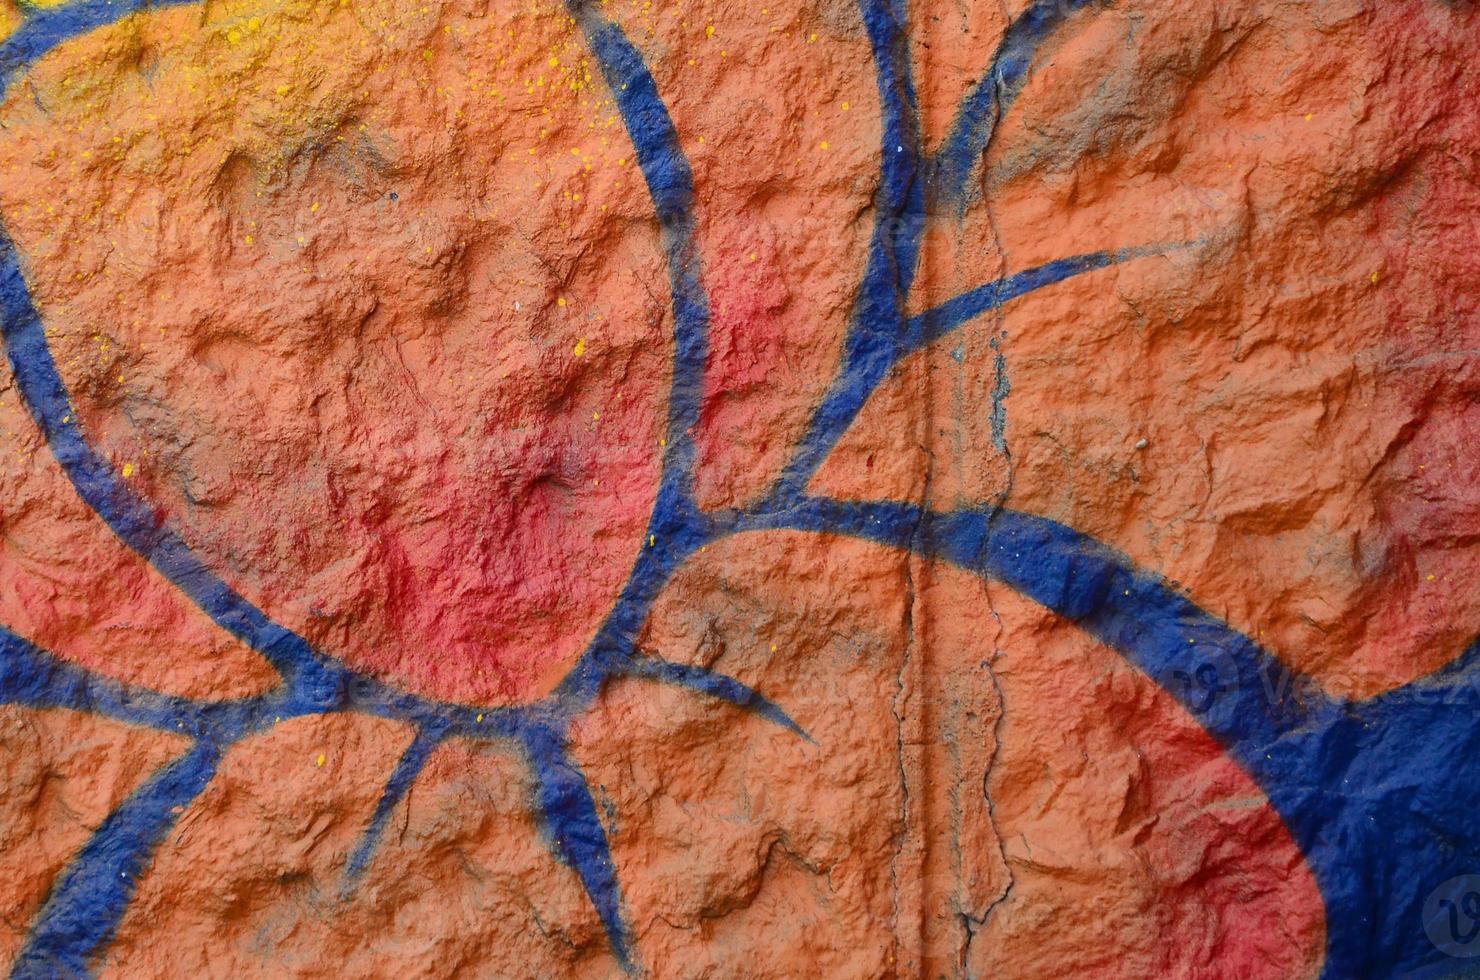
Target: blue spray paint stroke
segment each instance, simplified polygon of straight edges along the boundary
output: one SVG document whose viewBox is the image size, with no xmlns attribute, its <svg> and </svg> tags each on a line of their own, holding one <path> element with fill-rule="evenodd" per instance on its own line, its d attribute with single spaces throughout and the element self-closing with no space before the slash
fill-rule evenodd
<svg viewBox="0 0 1480 980">
<path fill-rule="evenodd" d="M 44 651 L 5 628 L 0 626 L 0 704 L 18 704 L 40 709 L 67 708 L 162 731 L 197 735 L 206 725 L 203 714 L 193 702 L 102 677 Z"/>
<path fill-rule="evenodd" d="M 607 839 L 585 779 L 565 755 L 565 731 L 611 675 L 635 674 L 702 691 L 767 715 L 769 702 L 733 680 L 696 670 L 643 667 L 633 657 L 636 635 L 656 596 L 680 565 L 704 544 L 741 531 L 785 528 L 856 536 L 957 564 L 1010 585 L 1081 626 L 1164 685 L 1258 782 L 1294 834 L 1319 882 L 1329 912 L 1326 976 L 1339 977 L 1440 964 L 1416 927 L 1417 904 L 1432 885 L 1480 860 L 1480 782 L 1468 760 L 1477 758 L 1476 691 L 1480 646 L 1430 678 L 1359 704 L 1331 700 L 1249 641 L 1116 553 L 1062 525 L 1010 511 L 935 514 L 899 504 L 862 505 L 800 497 L 801 481 L 751 514 L 698 515 L 686 492 L 692 472 L 692 446 L 669 451 L 651 527 L 670 536 L 666 548 L 643 551 L 616 608 L 555 698 L 524 708 L 491 710 L 484 726 L 468 707 L 425 701 L 324 661 L 330 691 L 296 678 L 263 699 L 192 703 L 98 679 L 16 638 L 5 645 L 4 697 L 19 704 L 62 705 L 159 727 L 190 720 L 209 735 L 186 760 L 167 768 L 114 814 L 69 868 L 32 930 L 21 971 L 85 962 L 110 936 L 132 892 L 127 872 L 113 884 L 107 866 L 139 867 L 174 821 L 170 813 L 233 738 L 268 725 L 268 714 L 355 710 L 441 728 L 447 737 L 518 739 L 526 748 L 551 846 L 579 874 L 623 965 L 631 970 L 630 943 Z M 874 336 L 873 344 L 850 341 L 845 364 L 935 337 L 1003 298 L 1007 287 L 993 283 L 906 323 L 898 294 L 913 275 L 922 220 L 918 183 L 918 132 L 903 42 L 903 7 L 862 3 L 879 74 L 886 134 L 899 133 L 900 163 L 884 162 L 880 213 L 858 309 L 893 312 L 882 321 L 856 316 L 852 332 Z M 675 396 L 670 406 L 670 442 L 688 437 L 703 358 L 693 356 L 708 320 L 692 244 L 691 175 L 677 154 L 676 134 L 636 52 L 616 28 L 582 11 L 589 37 L 600 42 L 615 92 L 635 91 L 622 115 L 651 155 L 644 171 L 665 229 L 678 325 L 689 345 L 676 341 Z M 1056 12 L 1040 2 L 1013 25 L 993 61 L 993 76 L 964 103 L 951 137 L 934 164 L 932 180 L 950 182 L 952 153 L 972 161 L 987 144 L 998 117 L 1018 91 L 1036 47 L 1081 3 L 1067 2 Z M 27 62 L 15 52 L 44 53 L 65 37 L 61 25 L 87 30 L 144 7 L 141 3 L 62 8 L 0 47 L 6 77 Z M 19 313 L 21 346 L 43 340 L 24 329 L 36 318 L 8 241 L 0 307 L 6 326 Z M 59 380 L 47 350 L 43 369 L 18 382 L 50 443 Z M 84 477 L 103 469 L 99 493 L 126 518 L 140 516 L 112 493 L 118 480 L 78 437 L 63 445 Z M 1235 680 L 1212 691 L 1196 691 L 1184 680 L 1209 662 Z M 123 525 L 150 543 L 149 521 Z M 1410 806 L 1393 807 L 1395 779 Z M 387 797 L 411 780 L 393 774 Z M 1416 876 L 1408 866 L 1416 855 L 1426 871 Z"/>
<path fill-rule="evenodd" d="M 29 295 L 17 252 L 7 233 L 0 229 L 0 327 L 15 382 L 53 454 L 82 500 L 108 524 L 114 534 L 180 589 L 216 623 L 266 658 L 287 679 L 309 674 L 306 682 L 331 693 L 340 671 L 295 634 L 276 623 L 224 583 L 199 560 L 149 505 L 132 492 L 111 464 L 97 455 L 85 439 L 69 394 L 55 364 L 41 319 Z"/>
<path fill-rule="evenodd" d="M 8 88 L 14 76 L 40 59 L 62 43 L 140 12 L 196 4 L 201 0 L 83 0 L 55 7 L 26 10 L 24 22 L 0 45 L 0 91 Z"/>
<path fill-rule="evenodd" d="M 267 658 L 284 678 L 281 687 L 263 698 L 203 704 L 130 689 L 128 698 L 86 673 L 17 639 L 4 650 L 9 653 L 6 698 L 42 708 L 62 703 L 81 711 L 100 706 L 129 720 L 175 731 L 189 726 L 218 749 L 286 717 L 348 709 L 413 723 L 422 733 L 393 773 L 349 868 L 351 882 L 365 869 L 385 821 L 420 770 L 431 737 L 514 738 L 536 745 L 549 744 L 543 735 L 531 743 L 530 732 L 564 731 L 575 714 L 589 706 L 608 676 L 630 668 L 636 629 L 684 551 L 675 546 L 698 540 L 703 524 L 692 505 L 693 427 L 697 423 L 707 345 L 708 301 L 700 281 L 692 215 L 692 177 L 671 122 L 645 65 L 620 30 L 590 11 L 576 9 L 629 128 L 664 233 L 675 311 L 675 362 L 663 474 L 649 533 L 667 538 L 663 553 L 643 551 L 618 607 L 552 701 L 519 708 L 486 708 L 438 703 L 394 690 L 323 655 L 296 634 L 273 621 L 214 574 L 86 441 L 29 293 L 15 247 L 0 228 L 0 327 L 19 391 L 77 494 L 130 546 L 201 608 L 214 622 Z M 148 7 L 143 3 L 74 5 L 29 21 L 0 47 L 0 63 L 7 83 L 19 70 L 67 39 Z M 576 869 L 625 964 L 626 937 L 617 912 L 620 902 L 603 837 L 583 829 L 588 846 L 556 849 L 561 858 L 589 863 Z M 773 703 L 736 681 L 695 669 L 654 674 L 656 679 L 718 697 L 796 730 L 796 726 Z M 109 846 L 140 857 L 158 843 L 154 827 L 168 823 L 163 797 L 148 797 L 127 811 Z M 560 753 L 530 756 L 541 786 L 565 787 L 571 770 Z M 109 935 L 125 905 L 99 900 L 91 908 L 100 930 Z M 52 935 L 50 905 L 33 925 L 33 935 Z M 73 870 L 96 859 L 85 847 Z"/>
<path fill-rule="evenodd" d="M 1161 247 L 1154 246 L 1094 253 L 1053 261 L 978 287 L 925 312 L 908 318 L 886 345 L 866 352 L 850 351 L 836 377 L 824 395 L 797 452 L 798 465 L 790 470 L 761 509 L 778 509 L 796 501 L 809 477 L 837 444 L 879 385 L 903 360 L 975 318 L 1033 292 L 1065 281 L 1071 278 L 1134 259 L 1166 252 L 1177 246 Z"/>
<path fill-rule="evenodd" d="M 844 375 L 882 374 L 898 359 L 899 329 L 905 318 L 905 305 L 918 267 L 925 201 L 920 174 L 922 141 L 917 101 L 910 69 L 909 39 L 903 27 L 908 17 L 903 0 L 858 0 L 872 50 L 881 109 L 880 184 L 874 196 L 875 217 L 864 270 L 845 339 L 842 363 Z M 769 495 L 773 505 L 796 498 L 816 471 L 846 425 L 837 404 L 825 397 L 809 423 L 807 431 Z"/>
<path fill-rule="evenodd" d="M 636 969 L 631 957 L 631 936 L 621 909 L 620 890 L 606 832 L 599 818 L 587 779 L 566 753 L 564 733 L 532 725 L 525 734 L 524 741 L 531 769 L 535 777 L 538 808 L 552 846 L 568 866 L 576 871 L 601 920 L 620 966 L 629 973 Z"/>
<path fill-rule="evenodd" d="M 1009 510 L 937 513 L 900 503 L 849 503 L 809 497 L 787 512 L 758 515 L 741 525 L 743 530 L 792 530 L 849 535 L 947 562 L 1009 587 L 1059 615 L 1121 655 L 1173 696 L 1263 790 L 1307 861 L 1326 905 L 1327 944 L 1324 977 L 1394 976 L 1453 963 L 1430 943 L 1419 923 L 1424 897 L 1447 879 L 1480 869 L 1480 642 L 1430 677 L 1359 702 L 1332 697 L 1239 632 L 1197 606 L 1159 577 L 1138 570 L 1127 556 L 1047 518 Z M 1211 667 L 1212 684 L 1191 686 L 1185 680 L 1201 666 Z"/>
<path fill-rule="evenodd" d="M 599 4 L 581 0 L 568 0 L 567 7 L 579 26 L 613 96 L 633 147 L 659 221 L 668 266 L 675 328 L 673 366 L 668 408 L 667 441 L 655 513 L 693 512 L 693 476 L 696 454 L 694 434 L 701 416 L 704 371 L 708 355 L 709 301 L 703 284 L 693 211 L 693 177 L 676 129 L 644 60 L 622 30 L 603 16 Z"/>
<path fill-rule="evenodd" d="M 1040 49 L 1074 14 L 1087 7 L 1105 4 L 1105 0 L 1036 0 L 1010 24 L 996 50 L 987 73 L 961 103 L 946 138 L 929 163 L 930 202 L 951 206 L 958 216 L 964 212 L 967 180 L 991 143 L 1000 120 L 1021 94 Z"/>
<path fill-rule="evenodd" d="M 401 757 L 378 802 L 370 822 L 347 863 L 342 895 L 347 896 L 352 893 L 366 869 L 388 821 L 396 807 L 407 794 L 431 755 L 445 738 L 441 730 L 423 730 L 418 732 Z"/>
<path fill-rule="evenodd" d="M 709 695 L 752 712 L 810 742 L 815 742 L 785 711 L 759 693 L 730 677 L 712 672 L 703 668 L 677 663 L 654 657 L 633 658 L 623 670 L 627 676 L 661 681 Z"/>
<path fill-rule="evenodd" d="M 150 853 L 176 824 L 175 810 L 189 804 L 210 782 L 220 758 L 218 747 L 201 741 L 182 757 L 164 767 L 110 814 L 53 888 L 11 971 L 14 980 L 48 980 L 91 975 L 90 960 L 109 943 L 133 895 Z"/>
</svg>

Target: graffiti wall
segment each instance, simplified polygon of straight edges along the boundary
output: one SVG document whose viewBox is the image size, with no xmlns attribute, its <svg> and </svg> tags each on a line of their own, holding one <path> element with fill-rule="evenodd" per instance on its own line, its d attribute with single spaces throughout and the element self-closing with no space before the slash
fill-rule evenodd
<svg viewBox="0 0 1480 980">
<path fill-rule="evenodd" d="M 815 0 L 447 0 L 40 0 L 2 4 L 0 42 L 0 966 L 13 977 L 1450 977 L 1480 966 L 1480 30 L 1470 0 Z"/>
</svg>

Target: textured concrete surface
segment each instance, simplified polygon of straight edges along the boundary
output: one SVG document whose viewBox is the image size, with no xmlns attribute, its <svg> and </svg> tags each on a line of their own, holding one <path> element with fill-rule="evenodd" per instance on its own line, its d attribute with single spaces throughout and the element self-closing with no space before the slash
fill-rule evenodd
<svg viewBox="0 0 1480 980">
<path fill-rule="evenodd" d="M 923 531 L 922 513 L 1047 518 L 1294 671 L 1339 706 L 1404 692 L 1466 652 L 1480 620 L 1480 11 L 1464 0 L 1044 3 L 700 2 L 217 2 L 143 10 L 79 1 L 5 7 L 0 210 L 17 274 L 4 282 L 9 362 L 0 384 L 0 752 L 0 959 L 19 975 L 465 977 L 1299 977 L 1461 964 L 1434 951 L 1413 911 L 1435 883 L 1427 866 L 1334 872 L 1315 851 L 1348 804 L 1358 739 L 1334 736 L 1300 769 L 1260 770 L 1209 698 L 1251 676 L 1216 659 L 1169 680 L 1094 627 L 1071 575 L 1051 583 L 1062 604 L 975 569 Z M 1106 256 L 979 310 L 946 335 L 885 356 L 856 345 L 891 303 L 901 330 L 1006 277 L 1092 253 Z M 1425 758 L 1410 755 L 1360 802 L 1429 832 L 1455 873 L 1480 873 L 1474 821 L 1423 810 Z M 820 499 L 911 507 L 913 532 L 789 518 Z M 949 149 L 964 99 L 1000 94 L 952 195 Z M 826 446 L 813 437 L 831 399 L 852 384 L 862 403 Z M 149 803 L 146 790 L 175 759 L 199 784 Z M 1461 704 L 1432 739 L 1468 745 L 1478 728 Z M 1034 48 L 999 46 L 1025 23 L 1059 18 Z M 25 373 L 49 350 L 65 398 Z M 1342 926 L 1376 936 L 1360 955 L 1334 936 L 1339 892 Z M 299 641 L 330 667 L 284 668 Z M 908 88 L 919 145 L 890 103 Z M 885 9 L 901 15 L 891 76 Z"/>
</svg>

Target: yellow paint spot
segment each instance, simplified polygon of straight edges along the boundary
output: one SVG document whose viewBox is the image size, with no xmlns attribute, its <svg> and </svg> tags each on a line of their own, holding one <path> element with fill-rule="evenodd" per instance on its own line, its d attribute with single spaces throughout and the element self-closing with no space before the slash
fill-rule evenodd
<svg viewBox="0 0 1480 980">
<path fill-rule="evenodd" d="M 842 110 L 847 112 L 850 108 L 850 104 L 847 100 L 842 103 Z"/>
<path fill-rule="evenodd" d="M 476 722 L 482 723 L 484 719 L 484 715 L 480 712 L 476 717 Z"/>
<path fill-rule="evenodd" d="M 654 548 L 655 544 L 655 535 L 650 534 L 649 539 L 649 546 Z"/>
<path fill-rule="evenodd" d="M 1431 574 L 1430 574 L 1426 576 L 1427 581 L 1434 581 L 1435 579 L 1435 575 Z"/>
<path fill-rule="evenodd" d="M 320 210 L 320 205 L 317 201 L 311 204 L 310 209 L 311 213 L 316 213 Z"/>
<path fill-rule="evenodd" d="M 1379 272 L 1374 271 L 1371 276 L 1371 282 L 1374 286 L 1378 283 L 1379 279 Z"/>
<path fill-rule="evenodd" d="M 319 753 L 316 759 L 316 766 L 323 767 L 326 761 L 326 755 L 323 753 Z"/>
<path fill-rule="evenodd" d="M 578 358 L 584 355 L 586 348 L 586 342 L 585 338 L 579 338 L 574 348 L 574 356 Z"/>
<path fill-rule="evenodd" d="M 277 86 L 276 91 L 277 95 L 282 95 L 287 94 L 290 90 L 292 86 L 284 84 Z"/>
<path fill-rule="evenodd" d="M 132 477 L 135 471 L 134 463 L 125 463 L 122 470 L 124 478 Z"/>
<path fill-rule="evenodd" d="M 1306 113 L 1304 116 L 1305 121 L 1311 121 L 1313 118 L 1313 113 Z"/>
<path fill-rule="evenodd" d="M 245 242 L 248 246 L 254 244 L 254 236 L 249 234 L 245 236 Z"/>
<path fill-rule="evenodd" d="M 820 143 L 820 149 L 824 151 L 828 151 L 830 143 L 825 140 Z"/>
<path fill-rule="evenodd" d="M 567 301 L 565 297 L 559 297 L 557 301 L 559 307 L 564 307 L 567 305 Z"/>
<path fill-rule="evenodd" d="M 706 36 L 711 37 L 715 36 L 715 28 L 712 24 L 706 27 Z"/>
</svg>

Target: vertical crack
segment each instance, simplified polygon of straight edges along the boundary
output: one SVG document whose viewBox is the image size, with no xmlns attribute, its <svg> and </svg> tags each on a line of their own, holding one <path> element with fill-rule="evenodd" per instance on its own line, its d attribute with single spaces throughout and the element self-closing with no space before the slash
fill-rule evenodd
<svg viewBox="0 0 1480 980">
<path fill-rule="evenodd" d="M 993 598 L 991 583 L 984 583 L 984 590 L 989 611 L 997 625 L 997 633 L 992 642 L 992 655 L 987 665 L 988 674 L 998 703 L 998 711 L 992 727 L 992 749 L 982 780 L 981 790 L 985 803 L 988 821 L 997 845 L 1006 883 L 1001 892 L 975 917 L 970 909 L 962 913 L 965 936 L 959 955 L 959 962 L 962 976 L 969 976 L 969 962 L 970 950 L 978 930 L 985 926 L 993 912 L 1012 895 L 1016 882 L 1006 849 L 1006 841 L 997 817 L 994 800 L 990 791 L 990 778 L 1001 752 L 1003 727 L 1007 712 L 1007 699 L 996 670 L 997 660 L 1005 654 L 1000 644 L 1006 630 Z"/>
</svg>

